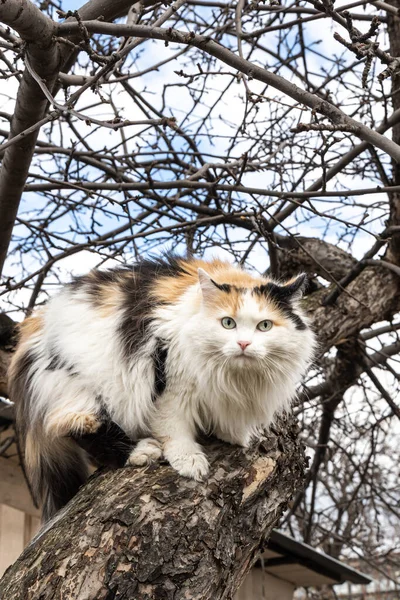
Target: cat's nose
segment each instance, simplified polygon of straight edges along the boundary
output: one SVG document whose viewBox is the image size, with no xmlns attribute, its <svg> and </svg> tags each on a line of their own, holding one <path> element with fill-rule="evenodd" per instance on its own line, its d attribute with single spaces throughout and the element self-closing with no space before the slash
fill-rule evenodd
<svg viewBox="0 0 400 600">
<path fill-rule="evenodd" d="M 242 351 L 246 351 L 244 350 L 252 343 L 249 341 L 237 341 L 238 345 L 241 347 Z"/>
</svg>

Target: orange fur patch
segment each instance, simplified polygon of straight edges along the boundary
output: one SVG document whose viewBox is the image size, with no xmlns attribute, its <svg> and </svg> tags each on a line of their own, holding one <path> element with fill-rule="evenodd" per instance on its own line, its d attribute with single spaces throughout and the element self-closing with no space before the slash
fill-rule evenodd
<svg viewBox="0 0 400 600">
<path fill-rule="evenodd" d="M 216 289 L 213 295 L 212 299 L 212 303 L 210 306 L 211 309 L 216 312 L 220 310 L 224 310 L 227 316 L 236 317 L 238 311 L 243 303 L 243 294 L 239 291 L 235 289 L 231 289 L 231 290 L 228 294 L 220 290 Z"/>
<path fill-rule="evenodd" d="M 83 412 L 75 413 L 69 413 L 65 412 L 65 409 L 59 409 L 49 413 L 46 417 L 45 427 L 46 435 L 57 437 L 67 436 L 71 434 L 88 434 L 95 433 L 99 428 L 101 424 L 97 416 L 92 414 Z"/>
<path fill-rule="evenodd" d="M 175 303 L 187 290 L 191 286 L 198 283 L 198 269 L 203 268 L 218 285 L 227 284 L 240 288 L 252 288 L 267 283 L 269 280 L 258 276 L 254 276 L 231 264 L 217 259 L 209 262 L 197 259 L 189 260 L 182 259 L 178 261 L 184 272 L 175 276 L 167 276 L 161 277 L 157 280 L 153 294 L 156 300 L 168 303 Z M 237 311 L 241 294 L 236 290 L 232 289 L 229 295 L 219 290 L 215 300 L 217 305 L 223 304 L 224 307 Z"/>
<path fill-rule="evenodd" d="M 40 313 L 36 313 L 36 314 L 24 320 L 21 324 L 19 328 L 20 336 L 20 343 L 26 342 L 29 338 L 42 330 L 43 326 L 43 318 Z"/>
<path fill-rule="evenodd" d="M 98 304 L 98 311 L 101 317 L 107 317 L 114 314 L 120 307 L 123 301 L 123 297 L 121 289 L 118 283 L 114 282 L 116 283 L 102 285 L 99 290 L 99 295 L 97 300 Z"/>
<path fill-rule="evenodd" d="M 17 347 L 12 357 L 7 374 L 7 378 L 9 382 L 16 378 L 20 360 L 22 360 L 29 346 L 32 337 L 41 332 L 43 328 L 43 318 L 40 310 L 36 314 L 24 320 L 19 326 L 18 333 L 19 331 L 19 338 Z M 18 400 L 14 398 L 13 401 Z"/>
<path fill-rule="evenodd" d="M 36 469 L 40 463 L 40 448 L 42 444 L 41 436 L 41 432 L 36 427 L 35 430 L 31 431 L 28 430 L 25 441 L 25 446 L 24 459 L 27 467 L 29 471 Z"/>
</svg>

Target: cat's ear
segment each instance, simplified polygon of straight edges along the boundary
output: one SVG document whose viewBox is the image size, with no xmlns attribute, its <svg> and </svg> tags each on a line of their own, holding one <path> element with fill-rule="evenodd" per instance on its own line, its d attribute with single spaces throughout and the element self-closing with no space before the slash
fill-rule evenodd
<svg viewBox="0 0 400 600">
<path fill-rule="evenodd" d="M 282 285 L 271 283 L 264 286 L 264 289 L 267 294 L 275 297 L 278 301 L 289 302 L 298 300 L 302 297 L 306 290 L 308 285 L 308 280 L 307 275 L 303 273 L 299 275 L 292 281 L 286 284 Z"/>
<path fill-rule="evenodd" d="M 200 286 L 203 296 L 204 300 L 209 300 L 214 297 L 217 288 L 215 284 L 211 278 L 206 271 L 201 268 L 198 268 L 198 274 Z"/>
<path fill-rule="evenodd" d="M 280 286 L 282 295 L 289 301 L 298 300 L 303 296 L 307 288 L 308 284 L 308 278 L 306 274 L 302 273 L 296 277 L 296 279 L 285 285 Z"/>
</svg>

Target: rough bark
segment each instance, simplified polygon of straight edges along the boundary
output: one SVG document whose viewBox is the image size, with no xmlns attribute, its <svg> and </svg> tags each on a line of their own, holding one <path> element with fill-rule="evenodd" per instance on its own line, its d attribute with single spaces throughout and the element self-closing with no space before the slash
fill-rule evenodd
<svg viewBox="0 0 400 600">
<path fill-rule="evenodd" d="M 167 465 L 139 469 L 127 468 L 96 473 L 71 502 L 58 520 L 29 546 L 13 566 L 8 569 L 0 583 L 0 597 L 16 600 L 112 600 L 123 599 L 148 600 L 189 599 L 214 600 L 231 598 L 256 558 L 258 551 L 293 494 L 302 485 L 306 463 L 302 445 L 298 442 L 295 424 L 284 424 L 280 433 L 272 433 L 256 447 L 246 450 L 209 440 L 206 450 L 212 465 L 210 477 L 204 484 L 182 478 Z"/>
<path fill-rule="evenodd" d="M 281 250 L 278 254 L 282 256 L 282 261 L 281 275 L 290 278 L 292 275 L 300 270 L 306 270 L 308 274 L 315 274 L 320 276 L 327 280 L 337 281 L 343 278 L 348 272 L 357 262 L 352 256 L 339 247 L 322 240 L 315 238 L 309 238 L 301 236 L 292 237 L 288 236 L 276 235 L 275 238 L 276 243 Z"/>
<path fill-rule="evenodd" d="M 320 304 L 328 293 L 325 289 L 314 293 L 306 298 L 306 306 L 313 319 L 313 326 L 318 334 L 319 347 L 321 355 L 333 346 L 339 345 L 350 338 L 358 335 L 360 331 L 380 321 L 389 320 L 400 310 L 400 278 L 389 270 L 381 268 L 366 268 L 359 275 L 342 293 L 333 306 L 324 306 Z"/>
</svg>

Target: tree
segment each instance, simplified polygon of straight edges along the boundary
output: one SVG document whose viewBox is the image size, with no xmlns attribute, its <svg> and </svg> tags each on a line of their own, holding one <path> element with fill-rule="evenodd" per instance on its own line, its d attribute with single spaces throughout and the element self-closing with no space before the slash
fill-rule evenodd
<svg viewBox="0 0 400 600">
<path fill-rule="evenodd" d="M 198 484 L 180 477 L 169 467 L 146 469 L 121 469 L 98 474 L 80 491 L 59 520 L 27 548 L 18 560 L 6 573 L 0 583 L 0 596 L 17 600 L 38 598 L 45 600 L 66 598 L 84 600 L 111 598 L 164 599 L 181 598 L 231 598 L 254 560 L 260 543 L 269 533 L 293 491 L 301 484 L 305 464 L 302 449 L 296 439 L 295 430 L 288 429 L 285 436 L 271 435 L 260 450 L 254 449 L 246 455 L 239 449 L 227 452 L 224 444 L 214 444 L 207 448 L 212 458 L 212 473 L 206 484 Z"/>
<path fill-rule="evenodd" d="M 320 340 L 319 357 L 304 386 L 294 410 L 312 458 L 304 489 L 300 489 L 283 522 L 293 534 L 338 556 L 355 553 L 371 562 L 382 552 L 392 552 L 400 543 L 398 528 L 398 393 L 400 234 L 400 25 L 398 0 L 337 7 L 330 0 L 289 3 L 203 0 L 176 0 L 174 4 L 89 1 L 76 12 L 62 13 L 63 3 L 10 0 L 0 5 L 0 42 L 4 95 L 0 182 L 0 260 L 4 283 L 2 297 L 7 314 L 17 320 L 41 304 L 68 275 L 68 270 L 132 260 L 136 256 L 170 247 L 206 255 L 217 248 L 220 253 L 279 278 L 305 270 L 312 279 L 306 302 Z"/>
</svg>

